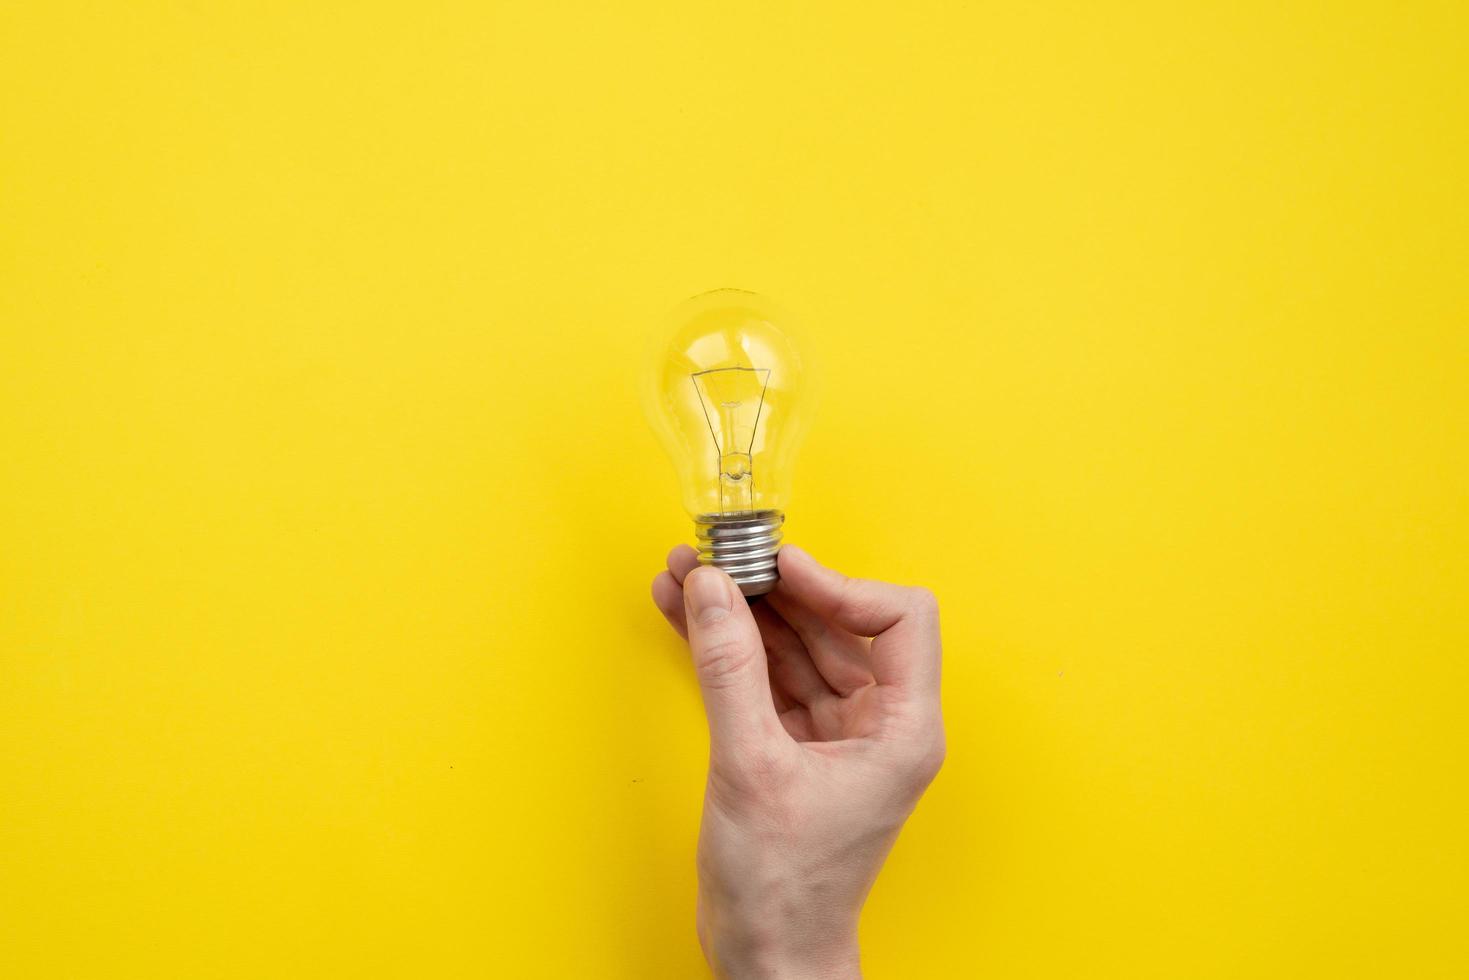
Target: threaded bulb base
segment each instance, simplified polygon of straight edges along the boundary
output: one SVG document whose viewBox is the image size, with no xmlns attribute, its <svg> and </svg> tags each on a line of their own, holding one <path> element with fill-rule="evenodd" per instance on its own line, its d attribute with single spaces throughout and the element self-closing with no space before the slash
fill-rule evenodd
<svg viewBox="0 0 1469 980">
<path fill-rule="evenodd" d="M 777 555 L 782 538 L 783 512 L 773 509 L 727 514 L 702 514 L 695 518 L 698 556 L 701 563 L 721 568 L 736 582 L 745 596 L 756 596 L 771 592 L 778 580 Z"/>
</svg>

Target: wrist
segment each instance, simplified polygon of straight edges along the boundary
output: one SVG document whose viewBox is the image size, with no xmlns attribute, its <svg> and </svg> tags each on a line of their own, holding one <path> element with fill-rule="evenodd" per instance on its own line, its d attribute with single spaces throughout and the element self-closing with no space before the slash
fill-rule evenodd
<svg viewBox="0 0 1469 980">
<path fill-rule="evenodd" d="M 774 916 L 764 924 L 742 925 L 727 922 L 700 924 L 699 937 L 707 959 L 716 976 L 730 980 L 847 980 L 860 977 L 860 957 L 855 922 L 848 927 L 809 928 Z"/>
<path fill-rule="evenodd" d="M 741 948 L 715 942 L 706 944 L 706 957 L 716 976 L 728 980 L 861 980 L 860 959 L 856 943 L 818 952 L 802 950 Z"/>
</svg>

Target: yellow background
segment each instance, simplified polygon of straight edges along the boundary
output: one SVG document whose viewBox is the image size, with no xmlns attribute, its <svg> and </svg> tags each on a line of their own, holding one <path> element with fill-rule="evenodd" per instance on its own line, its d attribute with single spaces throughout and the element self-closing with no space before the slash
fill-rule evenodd
<svg viewBox="0 0 1469 980">
<path fill-rule="evenodd" d="M 690 535 L 670 469 L 642 422 L 635 384 L 647 331 L 683 296 L 726 284 L 762 290 L 801 315 L 825 388 L 791 508 L 790 536 L 844 571 L 931 585 L 944 602 L 950 758 L 872 894 L 862 933 L 871 977 L 1463 977 L 1465 660 L 1469 647 L 1469 278 L 1466 14 L 1459 3 L 997 4 L 585 4 L 9 2 L 0 8 L 0 973 L 10 977 L 685 977 L 703 970 L 692 930 L 692 863 L 706 736 L 687 664 L 646 597 L 667 546 Z"/>
</svg>

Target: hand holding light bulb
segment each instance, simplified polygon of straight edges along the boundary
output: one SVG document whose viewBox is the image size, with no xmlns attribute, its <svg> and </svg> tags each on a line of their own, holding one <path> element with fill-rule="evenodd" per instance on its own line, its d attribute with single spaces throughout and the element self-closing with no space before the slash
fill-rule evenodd
<svg viewBox="0 0 1469 980">
<path fill-rule="evenodd" d="M 802 430 L 802 360 L 775 322 L 782 319 L 769 302 L 747 291 L 721 290 L 695 297 L 675 311 L 672 337 L 658 352 L 644 392 L 649 418 L 675 462 L 700 548 L 676 547 L 653 585 L 654 602 L 691 647 L 710 727 L 710 760 L 698 852 L 698 931 L 707 959 L 721 977 L 858 977 L 857 925 L 862 905 L 906 818 L 942 763 L 944 743 L 939 694 L 940 647 L 936 601 L 926 590 L 846 578 L 781 542 L 793 458 Z"/>
<path fill-rule="evenodd" d="M 705 954 L 717 974 L 729 977 L 858 977 L 857 923 L 866 895 L 907 817 L 942 763 L 945 747 L 940 705 L 940 644 L 936 601 L 926 590 L 842 577 L 792 546 L 780 550 L 779 583 L 769 595 L 749 606 L 732 580 L 719 568 L 701 567 L 692 547 L 676 547 L 652 587 L 655 604 L 690 645 L 710 729 L 710 760 L 698 849 L 698 932 Z"/>
</svg>

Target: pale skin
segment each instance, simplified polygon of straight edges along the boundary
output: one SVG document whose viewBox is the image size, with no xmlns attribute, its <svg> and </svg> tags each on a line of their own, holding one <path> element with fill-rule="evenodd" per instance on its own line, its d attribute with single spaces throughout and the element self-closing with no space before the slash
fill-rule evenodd
<svg viewBox="0 0 1469 980">
<path fill-rule="evenodd" d="M 859 978 L 857 927 L 863 903 L 902 826 L 944 761 L 945 745 L 940 702 L 940 644 L 937 602 L 929 590 L 851 578 L 826 568 L 795 546 L 779 552 L 780 583 L 773 592 L 749 605 L 725 572 L 699 565 L 693 548 L 675 547 L 652 587 L 654 601 L 676 631 L 688 641 L 709 724 L 710 756 L 697 858 L 698 878 L 697 931 L 714 974 L 731 978 Z"/>
</svg>

